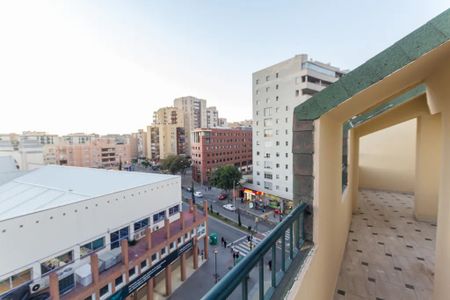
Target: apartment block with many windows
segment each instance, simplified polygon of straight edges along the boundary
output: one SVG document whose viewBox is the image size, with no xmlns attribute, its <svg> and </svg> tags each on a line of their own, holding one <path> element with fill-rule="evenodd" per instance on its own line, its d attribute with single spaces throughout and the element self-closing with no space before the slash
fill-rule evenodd
<svg viewBox="0 0 450 300">
<path fill-rule="evenodd" d="M 262 192 L 273 201 L 284 199 L 292 200 L 293 196 L 292 159 L 292 117 L 294 107 L 298 105 L 340 78 L 344 74 L 341 70 L 333 66 L 309 59 L 305 53 L 253 73 L 253 165 L 253 188 Z M 283 209 L 283 201 L 280 201 L 280 208 Z"/>
<path fill-rule="evenodd" d="M 192 158 L 192 177 L 194 181 L 204 184 L 208 183 L 211 175 L 218 167 L 226 165 L 233 165 L 239 168 L 243 172 L 250 172 L 252 167 L 252 132 L 250 128 L 238 128 L 234 129 L 226 128 L 211 128 L 209 129 L 197 129 L 193 131 Z"/>
</svg>

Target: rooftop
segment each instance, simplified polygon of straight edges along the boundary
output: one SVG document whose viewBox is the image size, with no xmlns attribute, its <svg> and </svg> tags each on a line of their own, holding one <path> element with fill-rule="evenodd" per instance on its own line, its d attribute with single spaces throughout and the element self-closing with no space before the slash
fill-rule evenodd
<svg viewBox="0 0 450 300">
<path fill-rule="evenodd" d="M 22 176 L 14 178 L 7 182 L 0 185 L 0 221 L 41 211 L 78 202 L 89 199 L 146 185 L 165 181 L 171 179 L 177 178 L 177 176 L 158 174 L 153 174 L 136 172 L 116 171 L 100 169 L 62 166 L 51 166 L 49 165 L 32 171 Z"/>
</svg>

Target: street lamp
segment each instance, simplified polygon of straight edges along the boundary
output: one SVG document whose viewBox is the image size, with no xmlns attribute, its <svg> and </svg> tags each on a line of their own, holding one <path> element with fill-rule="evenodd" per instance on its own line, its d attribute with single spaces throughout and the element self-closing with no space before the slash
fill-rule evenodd
<svg viewBox="0 0 450 300">
<path fill-rule="evenodd" d="M 218 281 L 217 265 L 217 253 L 218 255 L 217 247 L 214 251 L 215 263 L 215 273 L 214 275 L 215 279 L 215 283 L 219 282 Z"/>
</svg>

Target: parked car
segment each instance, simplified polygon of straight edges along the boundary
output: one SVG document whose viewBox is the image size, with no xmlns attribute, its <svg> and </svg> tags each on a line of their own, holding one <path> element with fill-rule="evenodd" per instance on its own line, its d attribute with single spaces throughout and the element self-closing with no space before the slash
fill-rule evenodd
<svg viewBox="0 0 450 300">
<path fill-rule="evenodd" d="M 191 192 L 192 192 L 192 187 L 188 186 L 187 188 L 186 186 L 186 191 Z"/>
<path fill-rule="evenodd" d="M 230 211 L 235 211 L 236 209 L 236 207 L 232 204 L 226 204 L 222 206 L 224 207 L 223 208 Z"/>
<path fill-rule="evenodd" d="M 219 200 L 223 200 L 227 199 L 228 195 L 227 193 L 221 193 L 218 197 Z"/>
<path fill-rule="evenodd" d="M 194 193 L 195 198 L 196 197 L 200 197 L 199 198 L 203 197 L 203 196 L 202 192 L 198 191 Z"/>
</svg>

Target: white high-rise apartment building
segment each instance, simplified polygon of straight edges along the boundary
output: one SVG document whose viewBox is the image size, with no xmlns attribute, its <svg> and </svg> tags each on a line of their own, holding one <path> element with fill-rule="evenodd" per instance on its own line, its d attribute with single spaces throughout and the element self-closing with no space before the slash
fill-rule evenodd
<svg viewBox="0 0 450 300">
<path fill-rule="evenodd" d="M 283 209 L 282 199 L 293 200 L 292 142 L 292 131 L 293 109 L 312 95 L 338 80 L 344 74 L 340 69 L 330 65 L 308 59 L 307 54 L 301 54 L 287 60 L 253 73 L 253 147 L 253 183 L 259 191 L 264 192 L 267 200 L 278 199 Z"/>
<path fill-rule="evenodd" d="M 174 100 L 174 106 L 181 109 L 183 111 L 184 119 L 184 125 L 186 137 L 186 151 L 189 156 L 191 154 L 192 136 L 192 132 L 194 129 L 207 127 L 206 100 L 197 98 L 190 96 L 185 97 L 181 97 Z"/>
<path fill-rule="evenodd" d="M 219 122 L 218 109 L 214 106 L 211 107 L 207 107 L 207 128 L 211 128 L 220 127 Z"/>
</svg>

